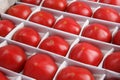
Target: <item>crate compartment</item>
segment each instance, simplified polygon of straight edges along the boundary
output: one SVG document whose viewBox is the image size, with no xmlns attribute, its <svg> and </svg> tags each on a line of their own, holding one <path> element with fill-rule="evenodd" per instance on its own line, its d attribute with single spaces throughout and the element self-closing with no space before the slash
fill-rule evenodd
<svg viewBox="0 0 120 80">
<path fill-rule="evenodd" d="M 108 22 L 107 24 L 106 22 L 100 21 L 94 19 L 89 19 L 87 24 L 83 28 L 84 31 L 89 25 L 92 25 L 92 24 L 99 24 L 105 26 L 110 31 L 110 36 L 112 37 L 110 38 L 110 42 L 107 42 L 107 41 L 102 41 L 102 40 L 100 40 L 96 37 L 97 39 L 94 38 L 88 37 L 87 38 L 90 38 L 95 40 L 97 40 L 102 42 L 111 43 L 114 35 L 115 35 L 116 32 L 116 33 L 119 27 L 117 25 L 114 24 L 112 24 Z M 82 33 L 81 33 L 82 35 L 80 35 L 86 37 L 83 35 L 83 31 L 82 31 Z M 91 28 L 91 32 L 93 29 Z M 97 27 L 97 25 L 96 26 Z M 89 29 L 90 30 L 90 28 Z M 92 34 L 93 35 L 93 33 Z M 88 36 L 86 35 L 86 36 Z M 91 26 L 92 27 L 92 26 Z M 99 26 L 98 27 L 99 27 Z M 102 28 L 101 28 L 102 29 Z M 96 34 L 96 33 L 95 33 Z M 107 36 L 106 37 L 107 37 Z"/>
<path fill-rule="evenodd" d="M 98 70 L 95 72 L 92 71 L 96 70 L 94 67 L 88 68 L 88 66 L 83 64 L 78 64 L 75 62 L 71 60 L 67 60 L 67 58 L 61 65 L 56 74 L 53 80 L 56 80 L 57 75 L 58 75 L 61 70 L 68 66 L 74 66 L 83 68 L 87 69 L 91 72 L 95 79 L 96 80 L 103 80 L 105 77 L 105 75 L 103 71 L 99 72 L 99 70 Z"/>
<path fill-rule="evenodd" d="M 94 40 L 87 38 L 83 37 L 79 37 L 79 38 L 75 40 L 70 49 L 66 57 L 69 58 L 71 52 L 74 46 L 79 43 L 84 42 L 90 43 L 92 45 L 98 48 L 98 50 L 99 48 L 103 56 L 104 59 L 104 57 L 107 53 L 111 52 L 113 47 L 106 44 L 102 42 Z M 98 65 L 98 68 L 101 63 L 102 61 L 102 58 L 100 62 Z M 91 65 L 89 66 L 94 66 L 92 65 Z M 78 62 L 79 62 L 79 61 L 78 60 Z M 81 62 L 80 61 L 80 63 L 81 63 Z M 85 63 L 84 62 L 84 64 L 85 64 Z M 97 67 L 97 66 L 96 65 L 96 67 Z"/>
</svg>

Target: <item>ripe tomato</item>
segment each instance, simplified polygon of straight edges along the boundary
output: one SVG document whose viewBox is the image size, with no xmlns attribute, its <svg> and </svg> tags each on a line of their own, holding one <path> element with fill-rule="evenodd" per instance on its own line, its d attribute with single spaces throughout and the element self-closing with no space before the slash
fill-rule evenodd
<svg viewBox="0 0 120 80">
<path fill-rule="evenodd" d="M 75 60 L 81 62 L 92 65 L 97 66 L 98 66 L 101 61 L 103 57 L 103 55 L 99 48 L 98 48 L 91 44 L 86 42 L 82 42 L 77 44 L 72 48 L 72 49 L 70 53 L 70 57 L 69 55 L 70 58 Z"/>
<path fill-rule="evenodd" d="M 67 67 L 61 70 L 58 74 L 56 80 L 95 80 L 91 72 L 85 68 L 72 66 L 67 66 Z"/>
<path fill-rule="evenodd" d="M 9 69 L 16 72 L 20 72 L 23 68 L 25 62 L 27 58 L 27 57 L 23 49 L 17 46 L 13 45 L 7 45 L 0 48 L 0 55 L 1 53 L 0 58 L 0 66 L 4 67 L 5 68 Z"/>
<path fill-rule="evenodd" d="M 8 14 L 13 16 L 18 17 L 23 19 L 27 19 L 27 18 L 30 14 L 32 11 L 30 7 L 26 5 L 22 4 L 18 4 L 16 5 L 15 5 L 9 8 L 7 12 Z"/>
<path fill-rule="evenodd" d="M 86 27 L 83 31 L 82 35 L 86 37 L 92 38 L 98 40 L 106 42 L 110 42 L 112 37 L 112 35 L 109 29 L 105 26 L 101 24 L 95 23 L 93 24 L 91 24 Z"/>
<path fill-rule="evenodd" d="M 120 0 L 100 0 L 100 2 L 109 4 L 116 5 L 120 6 Z"/>
<path fill-rule="evenodd" d="M 64 11 L 67 5 L 67 0 L 45 0 L 43 4 L 44 7 L 46 7 L 58 10 Z"/>
<path fill-rule="evenodd" d="M 40 44 L 39 48 L 53 52 L 60 55 L 65 56 L 69 48 L 69 43 L 62 38 L 58 36 L 51 36 L 47 38 L 41 43 L 41 46 Z"/>
<path fill-rule="evenodd" d="M 45 54 L 41 54 L 37 53 L 39 54 L 34 55 L 28 59 L 25 65 L 23 73 L 24 74 L 31 77 L 35 78 L 37 80 L 52 80 L 52 79 L 54 76 L 57 70 L 57 66 L 54 60 L 49 56 Z"/>
<path fill-rule="evenodd" d="M 109 69 L 110 70 L 115 71 L 120 73 L 120 63 L 119 65 L 120 59 L 120 52 L 113 52 L 113 53 L 107 56 L 103 63 L 103 68 Z"/>
<path fill-rule="evenodd" d="M 23 2 L 36 5 L 39 5 L 42 0 L 20 0 Z"/>
<path fill-rule="evenodd" d="M 120 29 L 115 35 L 113 38 L 113 43 L 119 45 L 120 45 Z"/>
<path fill-rule="evenodd" d="M 50 13 L 45 11 L 40 11 L 38 12 L 37 12 L 30 17 L 30 21 L 40 24 L 50 27 L 52 27 L 52 25 L 53 25 L 55 21 L 55 17 Z"/>
<path fill-rule="evenodd" d="M 81 29 L 81 27 L 74 19 L 67 17 L 60 19 L 54 26 L 55 29 L 57 29 L 68 32 L 75 34 L 79 34 Z"/>
<path fill-rule="evenodd" d="M 25 27 L 23 28 L 22 28 L 15 32 L 15 33 L 12 38 L 13 40 L 21 42 L 35 47 L 38 45 L 41 39 L 40 34 L 39 36 L 38 32 L 31 28 Z"/>
<path fill-rule="evenodd" d="M 8 80 L 8 79 L 1 71 L 0 74 L 0 80 Z"/>
<path fill-rule="evenodd" d="M 11 31 L 12 31 L 15 26 L 15 25 L 12 21 L 8 20 L 0 20 L 0 36 L 4 37 Z"/>
<path fill-rule="evenodd" d="M 90 17 L 91 15 L 92 17 L 92 11 L 91 7 L 87 4 L 83 2 L 77 1 L 76 1 L 72 3 L 67 7 L 66 11 L 72 13 L 81 15 Z"/>
<path fill-rule="evenodd" d="M 118 12 L 116 10 L 109 7 L 102 7 L 97 10 L 96 11 L 93 16 L 95 18 L 96 18 L 109 21 L 116 22 L 120 22 L 120 16 Z"/>
</svg>

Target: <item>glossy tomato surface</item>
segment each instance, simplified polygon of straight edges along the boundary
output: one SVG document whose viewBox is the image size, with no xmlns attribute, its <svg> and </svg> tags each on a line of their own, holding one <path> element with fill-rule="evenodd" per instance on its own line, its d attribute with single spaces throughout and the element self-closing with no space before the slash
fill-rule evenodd
<svg viewBox="0 0 120 80">
<path fill-rule="evenodd" d="M 52 27 L 52 25 L 53 25 L 55 21 L 55 17 L 50 13 L 45 11 L 40 11 L 35 13 L 30 17 L 30 21 L 40 24 L 50 27 Z"/>
<path fill-rule="evenodd" d="M 118 12 L 114 9 L 109 7 L 102 7 L 97 10 L 95 12 L 93 16 L 95 18 L 96 18 L 109 21 L 116 22 L 120 22 L 120 16 Z"/>
<path fill-rule="evenodd" d="M 42 0 L 20 0 L 23 2 L 36 5 L 39 5 Z"/>
<path fill-rule="evenodd" d="M 52 80 L 56 72 L 58 67 L 57 66 L 54 60 L 49 56 L 45 54 L 38 54 L 40 53 L 36 54 L 29 58 L 26 63 L 24 69 L 23 74 L 24 74 L 31 77 L 35 78 L 37 80 Z"/>
<path fill-rule="evenodd" d="M 96 23 L 95 23 L 88 25 L 83 31 L 82 35 L 86 37 L 87 37 L 98 40 L 106 42 L 110 42 L 112 37 L 112 35 L 109 29 L 110 28 L 108 28 L 104 25 Z"/>
<path fill-rule="evenodd" d="M 50 8 L 58 10 L 64 11 L 67 6 L 67 0 L 45 0 L 43 4 L 44 7 Z"/>
<path fill-rule="evenodd" d="M 41 39 L 40 34 L 39 36 L 38 32 L 33 29 L 28 27 L 23 27 L 25 28 L 22 28 L 15 32 L 15 33 L 12 38 L 13 40 L 27 44 L 35 47 L 38 45 Z"/>
<path fill-rule="evenodd" d="M 74 60 L 88 64 L 96 66 L 98 66 L 101 61 L 103 57 L 103 55 L 99 48 L 98 48 L 95 46 L 89 43 L 85 42 L 81 42 L 81 43 L 76 44 L 72 49 L 70 53 L 70 56 L 69 57 Z"/>
<path fill-rule="evenodd" d="M 47 38 L 43 41 L 39 47 L 39 48 L 53 52 L 60 55 L 65 56 L 67 53 L 70 45 L 69 44 L 69 43 L 62 38 L 58 36 L 51 36 Z"/>
<path fill-rule="evenodd" d="M 0 66 L 4 67 L 5 68 L 9 69 L 16 72 L 20 72 L 23 68 L 24 67 L 24 63 L 26 62 L 27 57 L 24 50 L 21 48 L 15 45 L 7 45 L 0 48 L 0 55 L 1 53 L 0 58 Z"/>
<path fill-rule="evenodd" d="M 87 4 L 83 2 L 77 1 L 74 2 L 69 5 L 68 6 L 66 10 L 68 12 L 76 14 L 90 17 L 91 15 L 92 17 L 92 11 L 91 7 Z"/>
<path fill-rule="evenodd" d="M 14 29 L 15 25 L 12 21 L 8 20 L 0 20 L 0 36 L 4 37 L 10 32 Z"/>
<path fill-rule="evenodd" d="M 65 17 L 61 19 L 54 25 L 55 30 L 56 29 L 57 29 L 71 33 L 75 34 L 79 34 L 81 29 L 81 27 L 73 18 L 67 17 Z"/>
<path fill-rule="evenodd" d="M 0 80 L 9 80 L 1 71 L 0 73 Z"/>
<path fill-rule="evenodd" d="M 119 45 L 120 45 L 120 30 L 114 35 L 113 40 L 112 44 L 113 43 Z"/>
<path fill-rule="evenodd" d="M 8 14 L 19 18 L 26 19 L 27 19 L 30 14 L 32 11 L 30 7 L 26 5 L 22 4 L 18 4 L 16 5 L 15 5 L 9 8 L 7 11 Z"/>
<path fill-rule="evenodd" d="M 94 77 L 90 71 L 85 68 L 72 66 L 67 66 L 67 67 L 61 70 L 58 74 L 56 80 L 95 80 Z"/>
<path fill-rule="evenodd" d="M 107 56 L 103 63 L 103 68 L 105 68 L 113 71 L 118 72 L 120 73 L 120 63 L 119 65 L 120 59 L 120 52 L 113 52 L 113 53 Z"/>
<path fill-rule="evenodd" d="M 100 2 L 109 4 L 116 5 L 120 6 L 120 0 L 100 0 Z"/>
</svg>

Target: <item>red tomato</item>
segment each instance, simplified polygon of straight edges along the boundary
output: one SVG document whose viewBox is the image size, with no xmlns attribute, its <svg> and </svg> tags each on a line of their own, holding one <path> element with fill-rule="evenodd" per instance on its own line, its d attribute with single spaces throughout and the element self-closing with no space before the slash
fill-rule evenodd
<svg viewBox="0 0 120 80">
<path fill-rule="evenodd" d="M 23 2 L 36 5 L 39 5 L 42 0 L 20 0 Z"/>
<path fill-rule="evenodd" d="M 65 56 L 69 48 L 69 43 L 62 38 L 58 36 L 51 36 L 49 37 L 43 41 L 39 47 L 39 48 L 53 52 L 60 55 Z"/>
<path fill-rule="evenodd" d="M 120 22 L 120 16 L 118 12 L 116 10 L 109 7 L 102 7 L 97 10 L 96 11 L 93 16 L 95 18 L 96 18 L 109 21 L 116 22 Z"/>
<path fill-rule="evenodd" d="M 53 25 L 55 21 L 55 17 L 50 13 L 45 11 L 40 11 L 38 12 L 37 12 L 30 17 L 30 21 L 40 24 L 50 27 L 52 27 L 52 25 Z"/>
<path fill-rule="evenodd" d="M 120 45 L 120 29 L 115 35 L 113 38 L 113 43 L 119 45 Z"/>
<path fill-rule="evenodd" d="M 74 19 L 67 17 L 60 19 L 54 26 L 55 29 L 57 29 L 68 32 L 75 34 L 79 34 L 81 29 L 81 27 Z"/>
<path fill-rule="evenodd" d="M 12 31 L 15 26 L 15 25 L 12 21 L 8 20 L 0 20 L 0 36 L 4 37 L 11 31 Z"/>
<path fill-rule="evenodd" d="M 90 71 L 85 68 L 72 66 L 69 66 L 65 68 L 60 71 L 57 76 L 56 80 L 95 80 L 94 77 Z"/>
<path fill-rule="evenodd" d="M 91 7 L 87 4 L 83 2 L 77 1 L 72 3 L 67 7 L 66 11 L 72 13 L 81 15 L 90 17 L 91 15 L 92 17 L 92 11 Z"/>
<path fill-rule="evenodd" d="M 12 38 L 13 40 L 21 42 L 35 47 L 38 45 L 41 39 L 40 34 L 39 36 L 38 32 L 31 28 L 25 27 L 23 28 L 22 28 L 15 32 L 15 33 Z"/>
<path fill-rule="evenodd" d="M 105 26 L 101 24 L 95 23 L 93 24 L 91 24 L 86 27 L 83 31 L 82 35 L 86 37 L 92 38 L 98 40 L 106 42 L 110 42 L 112 37 L 112 35 L 109 29 Z"/>
<path fill-rule="evenodd" d="M 120 6 L 120 0 L 100 0 L 100 2 L 109 4 L 116 5 Z"/>
<path fill-rule="evenodd" d="M 0 58 L 0 66 L 4 67 L 5 68 L 9 69 L 16 72 L 20 72 L 23 68 L 25 62 L 27 58 L 27 57 L 23 49 L 17 46 L 13 45 L 7 45 L 0 48 L 0 55 L 1 53 Z"/>
<path fill-rule="evenodd" d="M 29 58 L 25 65 L 23 73 L 24 74 L 31 77 L 35 78 L 37 80 L 52 80 L 57 70 L 57 66 L 54 60 L 49 56 L 45 54 L 35 54 L 37 55 L 33 55 L 33 56 Z"/>
<path fill-rule="evenodd" d="M 8 80 L 8 79 L 1 71 L 0 74 L 0 80 Z"/>
<path fill-rule="evenodd" d="M 67 5 L 67 0 L 45 0 L 43 4 L 44 7 L 46 7 L 58 10 L 64 11 Z"/>
<path fill-rule="evenodd" d="M 115 71 L 120 73 L 120 63 L 119 65 L 120 59 L 120 52 L 113 52 L 112 54 L 108 55 L 106 59 L 104 60 L 103 64 L 103 68 L 109 69 L 110 70 Z"/>
<path fill-rule="evenodd" d="M 76 44 L 72 49 L 70 53 L 70 57 L 69 55 L 70 58 L 75 60 L 81 62 L 92 65 L 97 66 L 98 66 L 101 61 L 103 57 L 103 55 L 99 48 L 98 48 L 93 45 L 89 43 L 83 42 Z"/>
<path fill-rule="evenodd" d="M 16 4 L 18 5 L 15 5 L 9 8 L 7 12 L 8 14 L 13 16 L 18 17 L 23 19 L 27 19 L 27 18 L 30 14 L 32 11 L 30 7 L 26 5 L 20 4 Z"/>
</svg>

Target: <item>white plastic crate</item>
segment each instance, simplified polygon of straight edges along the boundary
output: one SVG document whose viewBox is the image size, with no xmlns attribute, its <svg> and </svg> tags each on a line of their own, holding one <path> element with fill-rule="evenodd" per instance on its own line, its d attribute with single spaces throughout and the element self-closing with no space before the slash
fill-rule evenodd
<svg viewBox="0 0 120 80">
<path fill-rule="evenodd" d="M 108 78 L 115 77 L 119 79 L 120 79 L 120 73 L 119 73 L 109 70 L 102 68 L 103 62 L 103 61 L 108 55 L 117 50 L 120 50 L 120 46 L 110 43 L 108 43 L 100 41 L 93 39 L 87 38 L 82 36 L 82 32 L 84 28 L 88 25 L 92 23 L 100 23 L 106 25 L 110 30 L 112 34 L 113 37 L 117 31 L 118 31 L 120 27 L 120 23 L 112 22 L 98 19 L 91 17 L 87 17 L 80 15 L 70 13 L 56 10 L 48 8 L 43 7 L 42 5 L 44 1 L 44 0 L 39 4 L 41 5 L 33 5 L 21 2 L 19 1 L 15 3 L 18 4 L 24 4 L 30 6 L 32 10 L 32 12 L 26 20 L 15 17 L 4 13 L 1 14 L 1 18 L 3 19 L 7 19 L 11 20 L 15 23 L 16 27 L 6 36 L 4 37 L 0 37 L 0 47 L 1 47 L 8 44 L 14 44 L 24 48 L 28 56 L 29 57 L 33 55 L 34 55 L 34 53 L 38 52 L 50 55 L 51 56 L 55 59 L 56 63 L 58 66 L 59 67 L 53 79 L 54 80 L 56 79 L 56 77 L 60 70 L 67 66 L 71 65 L 76 66 L 84 67 L 88 69 L 94 74 L 95 78 L 95 80 L 104 80 L 104 78 Z M 64 17 L 70 17 L 74 18 L 77 22 L 77 23 L 81 25 L 82 28 L 80 33 L 77 35 L 66 32 L 52 28 L 29 21 L 29 18 L 36 12 L 41 10 L 43 10 L 51 13 L 55 16 L 56 20 L 56 22 L 60 19 Z M 104 57 L 99 66 L 94 66 L 86 64 L 70 59 L 69 56 L 70 52 L 74 45 L 82 41 L 91 43 L 92 44 L 98 47 L 102 52 L 104 56 Z M 57 35 L 63 37 L 70 45 L 70 47 L 66 55 L 67 56 L 61 56 L 51 52 L 45 50 L 39 49 L 39 46 L 43 40 L 47 38 L 48 36 L 52 36 L 50 35 Z M 16 31 L 24 26 L 28 26 L 36 30 L 42 38 L 37 47 L 30 46 L 26 44 L 22 43 L 12 40 L 12 37 L 13 35 Z M 67 0 L 69 5 L 72 2 L 77 1 L 81 1 L 86 3 L 90 5 L 92 9 L 93 13 L 94 12 L 99 8 L 105 6 L 110 7 L 116 9 L 120 14 L 120 7 L 102 3 L 99 3 L 99 0 L 96 2 L 94 2 L 86 0 Z M 21 73 L 17 73 L 7 69 L 0 67 L 0 71 L 4 72 L 10 79 L 11 80 L 34 80 L 34 79 L 24 75 Z"/>
</svg>

